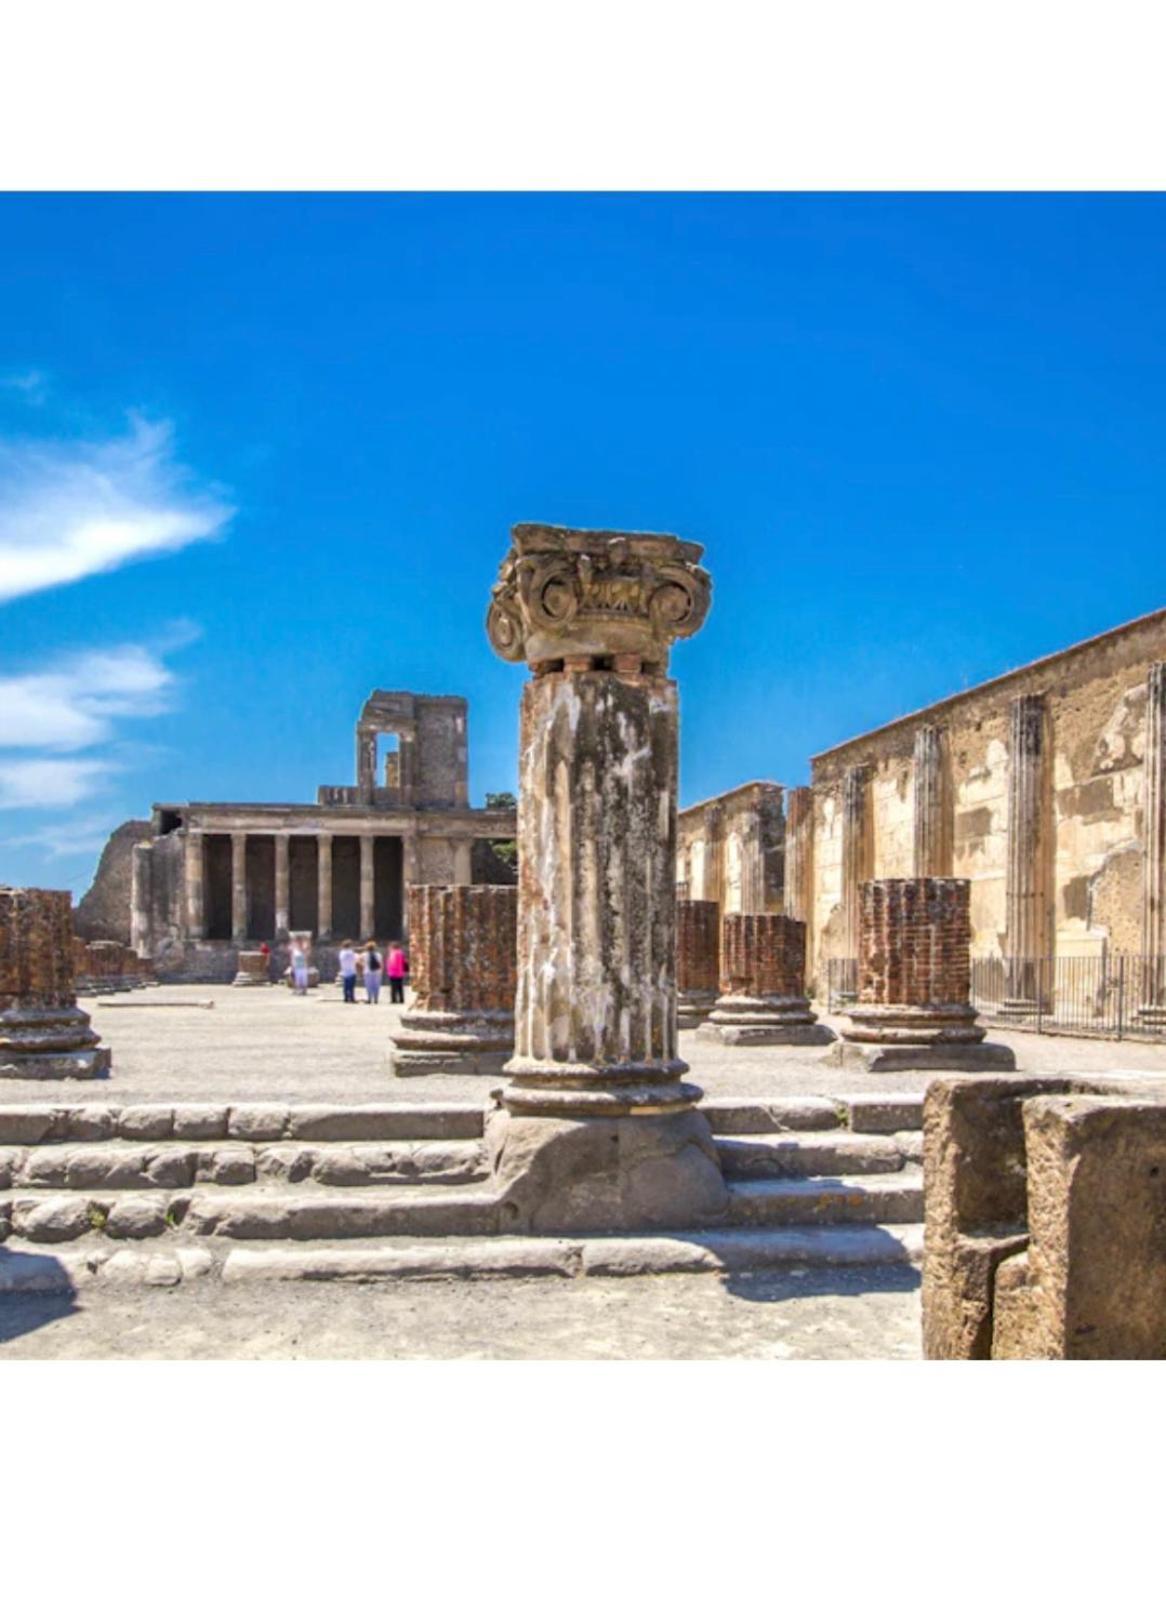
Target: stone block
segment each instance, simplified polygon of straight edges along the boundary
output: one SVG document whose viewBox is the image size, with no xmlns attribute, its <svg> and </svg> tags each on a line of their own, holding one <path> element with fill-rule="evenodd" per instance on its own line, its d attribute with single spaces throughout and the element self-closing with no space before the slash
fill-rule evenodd
<svg viewBox="0 0 1166 1622">
<path fill-rule="evenodd" d="M 186 1188 L 193 1182 L 196 1162 L 194 1152 L 184 1148 L 175 1147 L 161 1149 L 148 1155 L 145 1164 L 145 1177 L 151 1185 L 160 1188 Z"/>
<path fill-rule="evenodd" d="M 240 1147 L 236 1149 L 223 1149 L 204 1153 L 200 1170 L 207 1181 L 220 1185 L 241 1185 L 255 1182 L 257 1173 L 257 1159 L 255 1150 Z"/>
<path fill-rule="evenodd" d="M 844 1038 L 823 1058 L 825 1062 L 868 1073 L 888 1073 L 914 1071 L 944 1071 L 986 1074 L 1006 1074 L 1016 1070 L 1015 1053 L 1004 1044 L 986 1042 L 917 1044 L 901 1043 L 854 1042 Z"/>
<path fill-rule="evenodd" d="M 228 1112 L 227 1137 L 261 1141 L 278 1139 L 284 1136 L 288 1128 L 290 1110 L 285 1106 L 271 1104 L 235 1105 Z"/>
<path fill-rule="evenodd" d="M 164 1105 L 144 1104 L 122 1107 L 118 1122 L 120 1135 L 133 1139 L 157 1140 L 171 1137 L 174 1129 L 174 1107 Z"/>
<path fill-rule="evenodd" d="M 58 1196 L 17 1198 L 12 1204 L 12 1225 L 15 1232 L 27 1239 L 39 1242 L 64 1242 L 92 1232 L 94 1227 L 92 1202 L 76 1194 L 63 1194 Z"/>
<path fill-rule="evenodd" d="M 145 1194 L 133 1194 L 119 1197 L 112 1202 L 104 1225 L 104 1232 L 110 1239 L 143 1239 L 157 1236 L 166 1231 L 166 1204 L 163 1199 Z"/>
<path fill-rule="evenodd" d="M 58 1134 L 60 1130 L 60 1112 L 49 1105 L 0 1105 L 0 1142 L 5 1144 L 28 1145 L 40 1143 Z"/>
<path fill-rule="evenodd" d="M 181 1139 L 200 1140 L 219 1139 L 227 1136 L 227 1107 L 210 1104 L 180 1104 L 175 1106 L 173 1113 L 173 1132 L 175 1137 Z"/>
</svg>

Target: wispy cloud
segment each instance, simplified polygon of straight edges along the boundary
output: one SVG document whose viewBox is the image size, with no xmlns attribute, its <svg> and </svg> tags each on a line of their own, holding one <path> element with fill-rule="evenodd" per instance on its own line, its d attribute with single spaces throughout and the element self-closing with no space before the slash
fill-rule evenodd
<svg viewBox="0 0 1166 1622">
<path fill-rule="evenodd" d="M 233 511 L 217 494 L 199 487 L 175 459 L 172 426 L 132 416 L 126 435 L 98 442 L 0 440 L 0 601 L 108 571 L 140 557 L 175 550 L 219 534 Z"/>
<path fill-rule="evenodd" d="M 11 390 L 23 396 L 33 405 L 43 405 L 48 397 L 48 379 L 44 373 L 36 369 L 30 369 L 25 371 L 10 373 L 0 376 L 0 387 Z"/>
<path fill-rule="evenodd" d="M 113 827 L 118 820 L 116 813 L 107 813 L 56 823 L 41 823 L 33 832 L 2 842 L 9 847 L 33 847 L 43 850 L 51 860 L 100 851 L 104 846 Z"/>
<path fill-rule="evenodd" d="M 0 810 L 11 810 L 73 806 L 106 785 L 112 772 L 116 770 L 108 760 L 70 757 L 33 757 L 24 759 L 0 758 Z"/>
<path fill-rule="evenodd" d="M 58 666 L 24 674 L 0 678 L 0 748 L 34 748 L 68 752 L 87 748 L 112 738 L 116 718 L 159 715 L 168 707 L 169 692 L 174 682 L 173 674 L 149 648 L 128 645 L 77 654 L 63 659 Z"/>
</svg>

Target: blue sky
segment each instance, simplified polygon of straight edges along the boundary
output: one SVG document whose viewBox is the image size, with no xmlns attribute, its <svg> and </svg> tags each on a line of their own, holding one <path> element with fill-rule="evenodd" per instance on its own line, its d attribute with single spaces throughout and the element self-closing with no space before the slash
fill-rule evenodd
<svg viewBox="0 0 1166 1622">
<path fill-rule="evenodd" d="M 158 799 L 313 799 L 317 783 L 352 781 L 352 723 L 374 685 L 468 696 L 473 798 L 514 785 L 518 671 L 489 652 L 481 621 L 510 524 L 521 519 L 671 531 L 705 543 L 715 599 L 705 630 L 673 656 L 682 702 L 682 801 L 758 776 L 804 783 L 809 753 L 1005 669 L 1162 605 L 1166 466 L 1166 199 L 1155 195 L 10 196 L 0 198 L 0 880 L 84 889 L 107 829 Z"/>
</svg>

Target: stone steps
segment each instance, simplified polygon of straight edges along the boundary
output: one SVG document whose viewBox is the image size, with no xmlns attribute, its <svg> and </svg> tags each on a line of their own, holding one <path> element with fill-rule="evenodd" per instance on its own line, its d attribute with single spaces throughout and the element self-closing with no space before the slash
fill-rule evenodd
<svg viewBox="0 0 1166 1622">
<path fill-rule="evenodd" d="M 402 1188 L 367 1188 L 338 1191 L 300 1186 L 277 1192 L 271 1186 L 253 1185 L 227 1189 L 200 1187 L 192 1190 L 114 1193 L 95 1189 L 62 1193 L 15 1189 L 0 1197 L 0 1237 L 9 1230 L 19 1238 L 54 1244 L 95 1232 L 109 1239 L 147 1239 L 163 1235 L 249 1239 L 343 1239 L 412 1235 L 470 1235 L 497 1232 L 499 1203 L 493 1191 L 422 1186 Z"/>
<path fill-rule="evenodd" d="M 337 1142 L 376 1141 L 411 1141 L 479 1138 L 483 1133 L 484 1112 L 481 1106 L 461 1103 L 421 1104 L 320 1104 L 182 1102 L 178 1104 L 90 1105 L 0 1104 L 0 1145 L 26 1145 L 68 1142 L 101 1142 L 117 1138 L 157 1142 L 168 1140 L 272 1142 L 282 1140 Z"/>
<path fill-rule="evenodd" d="M 837 1131 L 794 1134 L 761 1134 L 714 1138 L 726 1178 L 801 1178 L 855 1174 L 880 1174 L 901 1171 L 906 1161 L 903 1147 L 893 1137 Z"/>
<path fill-rule="evenodd" d="M 729 1215 L 731 1223 L 755 1226 L 816 1226 L 826 1224 L 915 1224 L 923 1221 L 923 1180 L 916 1167 L 906 1171 L 882 1175 L 759 1179 L 729 1179 Z"/>
<path fill-rule="evenodd" d="M 116 1139 L 99 1142 L 0 1147 L 0 1189 L 126 1190 L 157 1190 L 187 1188 L 204 1183 L 233 1186 L 260 1183 L 322 1184 L 328 1186 L 463 1184 L 482 1180 L 487 1175 L 482 1138 L 422 1140 L 395 1140 L 335 1142 L 213 1140 L 203 1141 L 176 1140 L 135 1142 Z"/>
<path fill-rule="evenodd" d="M 922 1228 L 916 1225 L 854 1226 L 790 1228 L 757 1231 L 724 1229 L 671 1234 L 576 1238 L 467 1237 L 303 1244 L 146 1241 L 135 1245 L 112 1245 L 96 1234 L 91 1241 L 45 1246 L 13 1240 L 0 1249 L 0 1293 L 54 1292 L 120 1284 L 170 1286 L 209 1279 L 225 1285 L 282 1281 L 330 1281 L 356 1283 L 513 1278 L 631 1277 L 669 1273 L 737 1274 L 792 1269 L 917 1265 L 922 1255 Z"/>
</svg>

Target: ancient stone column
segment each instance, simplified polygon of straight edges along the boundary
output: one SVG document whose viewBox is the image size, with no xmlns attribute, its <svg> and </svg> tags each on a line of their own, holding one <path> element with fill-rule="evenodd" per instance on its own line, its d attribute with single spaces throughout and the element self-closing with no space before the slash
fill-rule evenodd
<svg viewBox="0 0 1166 1622">
<path fill-rule="evenodd" d="M 812 870 L 813 794 L 809 786 L 790 789 L 787 804 L 785 859 L 784 910 L 789 917 L 800 919 L 809 926 L 812 909 Z"/>
<path fill-rule="evenodd" d="M 375 729 L 368 730 L 358 727 L 356 737 L 356 774 L 359 803 L 370 804 L 375 799 L 376 778 L 377 735 Z"/>
<path fill-rule="evenodd" d="M 276 833 L 274 851 L 274 931 L 277 941 L 286 938 L 289 927 L 289 858 L 290 836 L 285 833 Z"/>
<path fill-rule="evenodd" d="M 153 853 L 151 844 L 143 842 L 133 846 L 131 862 L 131 948 L 145 958 L 150 955 L 152 948 L 153 874 Z"/>
<path fill-rule="evenodd" d="M 402 912 L 401 923 L 402 935 L 406 940 L 410 940 L 410 894 L 412 889 L 417 886 L 420 874 L 419 845 L 417 835 L 411 834 L 403 837 L 402 846 Z"/>
<path fill-rule="evenodd" d="M 1044 813 L 1045 735 L 1043 695 L 1027 693 L 1010 704 L 1007 818 L 1006 940 L 1006 997 L 1002 1008 L 1010 1014 L 1036 1013 L 1041 1006 L 1042 961 L 1047 951 L 1045 921 L 1046 902 L 1044 878 L 1047 832 Z"/>
<path fill-rule="evenodd" d="M 410 979 L 415 996 L 412 1005 L 403 1012 L 390 1057 L 394 1074 L 438 1073 L 498 1074 L 513 1053 L 517 934 L 517 892 L 514 886 L 476 885 L 421 885 L 410 888 Z"/>
<path fill-rule="evenodd" d="M 0 1079 L 102 1079 L 109 1075 L 110 1053 L 93 1031 L 87 1014 L 76 1005 L 71 900 L 69 891 L 0 887 Z"/>
<path fill-rule="evenodd" d="M 204 835 L 198 830 L 188 830 L 185 836 L 184 867 L 186 906 L 186 932 L 189 939 L 200 940 L 205 937 L 204 868 Z"/>
<path fill-rule="evenodd" d="M 1156 662 L 1149 666 L 1147 681 L 1147 703 L 1143 777 L 1142 952 L 1144 957 L 1141 1017 L 1149 1023 L 1166 1025 L 1166 663 Z"/>
<path fill-rule="evenodd" d="M 319 833 L 317 839 L 317 938 L 321 941 L 330 939 L 332 934 L 333 894 L 333 873 L 332 869 L 333 837 L 332 833 Z"/>
<path fill-rule="evenodd" d="M 948 810 L 944 782 L 944 729 L 934 725 L 926 725 L 916 730 L 914 741 L 913 823 L 914 867 L 916 877 L 945 876 L 950 870 L 951 857 L 948 833 Z"/>
<path fill-rule="evenodd" d="M 723 809 L 718 804 L 707 807 L 704 816 L 704 849 L 702 883 L 702 899 L 714 901 L 719 905 L 724 905 L 724 878 Z"/>
<path fill-rule="evenodd" d="M 374 835 L 361 835 L 360 840 L 360 931 L 362 942 L 372 938 L 375 927 L 375 892 Z"/>
<path fill-rule="evenodd" d="M 841 898 L 842 920 L 841 957 L 854 960 L 858 957 L 861 907 L 860 888 L 869 876 L 870 856 L 870 830 L 868 812 L 868 773 L 865 764 L 848 768 L 844 772 L 841 789 Z"/>
<path fill-rule="evenodd" d="M 670 536 L 572 530 L 528 523 L 517 526 L 492 597 L 486 628 L 496 652 L 506 659 L 527 661 L 533 674 L 523 691 L 520 737 L 518 976 L 515 1055 L 487 1136 L 505 1226 L 546 1232 L 694 1223 L 723 1211 L 727 1196 L 711 1136 L 676 1046 L 676 807 L 678 719 L 676 686 L 666 675 L 669 644 L 698 630 L 707 612 L 710 579 L 698 563 L 702 548 Z"/>
<path fill-rule="evenodd" d="M 842 1041 L 834 1052 L 838 1062 L 867 1070 L 928 1069 L 1014 1070 L 1016 1061 L 1009 1047 L 986 1043 L 970 1000 L 970 880 L 932 877 L 919 879 L 877 879 L 862 884 L 857 1001 L 848 1008 Z"/>
<path fill-rule="evenodd" d="M 247 837 L 244 832 L 233 832 L 231 836 L 232 856 L 232 938 L 237 942 L 246 940 L 248 935 L 248 899 L 246 861 Z"/>
<path fill-rule="evenodd" d="M 710 1013 L 718 995 L 720 978 L 720 909 L 717 902 L 677 898 L 677 1012 L 679 1029 L 688 1029 L 697 1027 Z"/>
<path fill-rule="evenodd" d="M 806 926 L 803 921 L 775 914 L 726 914 L 722 923 L 721 991 L 708 1022 L 700 1027 L 700 1035 L 734 1045 L 826 1045 L 834 1040 L 833 1031 L 818 1025 L 806 995 Z"/>
</svg>

